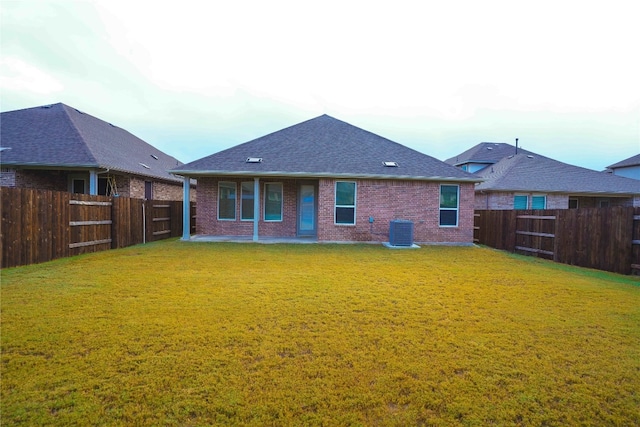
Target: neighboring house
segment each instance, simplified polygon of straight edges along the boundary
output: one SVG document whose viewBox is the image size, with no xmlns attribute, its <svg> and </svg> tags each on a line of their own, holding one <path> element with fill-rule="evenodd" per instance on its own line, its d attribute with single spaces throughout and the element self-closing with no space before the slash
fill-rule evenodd
<svg viewBox="0 0 640 427">
<path fill-rule="evenodd" d="M 534 153 L 518 148 L 506 143 L 483 142 L 466 151 L 445 161 L 447 163 L 460 168 L 466 172 L 475 173 L 497 162 L 506 157 L 520 153 L 523 154 L 534 154 Z"/>
<path fill-rule="evenodd" d="M 607 168 L 610 171 L 615 175 L 621 176 L 638 180 L 640 180 L 640 154 L 636 155 L 612 165 Z"/>
<path fill-rule="evenodd" d="M 197 234 L 219 236 L 252 236 L 254 240 L 264 237 L 310 238 L 319 241 L 389 241 L 390 221 L 395 220 L 412 220 L 414 242 L 422 242 L 470 244 L 473 240 L 474 186 L 478 178 L 436 159 L 327 115 L 323 115 L 173 169 L 172 173 L 198 179 Z"/>
<path fill-rule="evenodd" d="M 500 144 L 501 154 L 509 154 L 499 159 L 492 158 L 492 162 L 474 174 L 485 181 L 476 186 L 475 205 L 476 209 L 560 209 L 584 207 L 640 206 L 640 181 L 633 180 L 567 164 L 527 151 L 519 149 L 517 155 L 515 147 L 505 144 Z M 451 164 L 456 164 L 456 158 L 465 160 L 466 164 L 479 163 L 476 159 L 486 159 L 485 150 L 492 145 L 486 143 L 482 143 L 459 156 L 446 161 Z M 476 158 L 464 155 L 472 150 L 479 153 Z"/>
<path fill-rule="evenodd" d="M 125 130 L 61 103 L 50 105 L 0 113 L 0 150 L 1 174 L 0 185 L 5 186 L 44 189 L 88 194 L 117 195 L 125 197 L 165 200 L 182 200 L 182 180 L 167 171 L 183 163 L 166 154 Z"/>
</svg>

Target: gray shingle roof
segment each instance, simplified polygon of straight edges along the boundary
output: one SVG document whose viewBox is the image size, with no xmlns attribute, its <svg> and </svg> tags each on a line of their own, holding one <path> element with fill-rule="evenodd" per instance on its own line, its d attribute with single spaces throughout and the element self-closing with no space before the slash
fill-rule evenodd
<svg viewBox="0 0 640 427">
<path fill-rule="evenodd" d="M 3 165 L 46 168 L 101 168 L 138 175 L 173 181 L 181 181 L 167 171 L 183 163 L 166 154 L 125 130 L 61 103 L 50 105 L 0 113 L 0 145 L 4 148 L 1 153 L 1 161 Z"/>
<path fill-rule="evenodd" d="M 306 121 L 203 158 L 174 169 L 173 173 L 189 176 L 210 175 L 281 176 L 306 177 L 346 177 L 466 181 L 479 182 L 477 177 L 422 153 L 327 115 L 323 115 Z M 248 157 L 263 158 L 261 163 L 246 163 Z M 385 167 L 382 162 L 397 162 L 399 167 Z"/>
<path fill-rule="evenodd" d="M 640 154 L 636 155 L 626 159 L 607 167 L 608 169 L 612 169 L 626 167 L 636 166 L 640 165 Z"/>
<path fill-rule="evenodd" d="M 530 155 L 523 153 L 505 158 L 476 174 L 486 180 L 477 186 L 475 190 L 502 191 L 551 192 L 581 194 L 640 195 L 640 181 L 566 164 L 537 154 Z"/>
<path fill-rule="evenodd" d="M 482 142 L 458 155 L 445 160 L 446 163 L 457 166 L 467 163 L 478 163 L 493 164 L 504 158 L 516 154 L 516 147 L 506 143 Z M 533 153 L 518 147 L 518 153 L 533 154 Z"/>
</svg>

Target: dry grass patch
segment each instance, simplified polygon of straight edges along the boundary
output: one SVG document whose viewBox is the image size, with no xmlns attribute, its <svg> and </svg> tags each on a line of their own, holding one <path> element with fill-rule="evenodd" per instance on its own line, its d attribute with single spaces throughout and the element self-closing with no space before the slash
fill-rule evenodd
<svg viewBox="0 0 640 427">
<path fill-rule="evenodd" d="M 2 271 L 2 420 L 5 425 L 348 425 L 640 425 L 640 290 L 638 279 L 562 266 L 480 248 L 431 247 L 402 252 L 369 245 L 293 245 L 199 244 L 167 241 Z"/>
</svg>

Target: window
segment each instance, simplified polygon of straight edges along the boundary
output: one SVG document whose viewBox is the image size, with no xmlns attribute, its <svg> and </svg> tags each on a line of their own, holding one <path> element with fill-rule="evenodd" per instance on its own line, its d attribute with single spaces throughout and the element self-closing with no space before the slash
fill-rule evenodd
<svg viewBox="0 0 640 427">
<path fill-rule="evenodd" d="M 600 199 L 598 203 L 600 208 L 606 208 L 610 207 L 610 203 L 609 199 Z"/>
<path fill-rule="evenodd" d="M 571 209 L 577 209 L 579 206 L 578 199 L 574 198 L 570 198 L 568 202 L 568 208 Z"/>
<path fill-rule="evenodd" d="M 541 195 L 535 196 L 534 194 L 531 199 L 531 209 L 538 210 L 542 209 L 546 209 L 546 196 L 539 196 Z"/>
<path fill-rule="evenodd" d="M 236 184 L 231 182 L 220 182 L 218 186 L 218 220 L 236 220 Z"/>
<path fill-rule="evenodd" d="M 459 185 L 440 185 L 440 215 L 439 226 L 454 227 L 458 225 L 458 217 Z"/>
<path fill-rule="evenodd" d="M 283 188 L 281 183 L 265 183 L 264 208 L 264 221 L 282 221 L 283 195 Z"/>
<path fill-rule="evenodd" d="M 97 188 L 98 193 L 96 194 L 101 195 L 107 195 L 107 189 L 108 185 L 107 182 L 107 178 L 98 178 L 98 190 Z"/>
<path fill-rule="evenodd" d="M 356 191 L 356 182 L 337 181 L 335 189 L 335 199 L 334 224 L 351 225 L 355 225 Z"/>
<path fill-rule="evenodd" d="M 72 181 L 72 193 L 86 194 L 86 181 L 83 179 L 74 178 Z"/>
<path fill-rule="evenodd" d="M 524 195 L 515 195 L 514 198 L 514 210 L 523 210 L 527 209 L 528 203 L 528 196 Z"/>
<path fill-rule="evenodd" d="M 242 182 L 241 187 L 241 220 L 254 220 L 254 182 Z"/>
<path fill-rule="evenodd" d="M 153 194 L 152 189 L 153 188 L 152 183 L 151 181 L 145 181 L 145 199 L 150 200 L 154 199 L 153 198 Z"/>
</svg>

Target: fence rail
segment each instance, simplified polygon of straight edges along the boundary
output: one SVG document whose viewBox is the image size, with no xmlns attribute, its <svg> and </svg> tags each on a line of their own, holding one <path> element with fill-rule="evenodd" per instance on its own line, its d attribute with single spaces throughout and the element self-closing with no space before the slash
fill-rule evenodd
<svg viewBox="0 0 640 427">
<path fill-rule="evenodd" d="M 119 197 L 94 196 L 42 190 L 2 187 L 0 191 L 1 215 L 0 241 L 2 257 L 0 267 L 4 268 L 43 262 L 68 256 L 129 246 L 182 235 L 182 202 L 134 199 Z M 191 233 L 195 227 L 195 203 L 191 202 Z"/>
<path fill-rule="evenodd" d="M 475 212 L 474 241 L 481 244 L 508 251 L 546 258 L 562 263 L 625 274 L 630 274 L 640 268 L 640 208 L 624 207 L 605 208 L 529 211 L 517 210 L 479 210 Z"/>
</svg>

